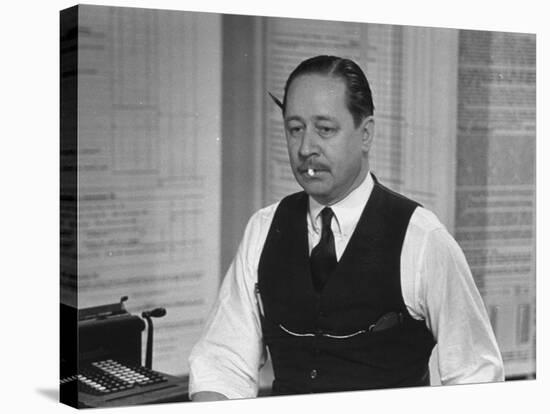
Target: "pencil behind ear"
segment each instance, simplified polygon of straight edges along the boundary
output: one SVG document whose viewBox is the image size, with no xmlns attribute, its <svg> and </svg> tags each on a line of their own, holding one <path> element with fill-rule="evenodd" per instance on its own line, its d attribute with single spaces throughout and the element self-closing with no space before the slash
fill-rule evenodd
<svg viewBox="0 0 550 414">
<path fill-rule="evenodd" d="M 283 110 L 283 105 L 281 101 L 270 92 L 268 91 L 269 96 L 270 96 L 277 106 L 279 106 L 280 109 Z"/>
</svg>

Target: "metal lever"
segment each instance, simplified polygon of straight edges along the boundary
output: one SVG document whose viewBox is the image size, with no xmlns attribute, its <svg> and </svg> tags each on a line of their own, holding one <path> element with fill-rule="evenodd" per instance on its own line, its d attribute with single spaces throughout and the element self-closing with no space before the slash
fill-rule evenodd
<svg viewBox="0 0 550 414">
<path fill-rule="evenodd" d="M 166 315 L 166 310 L 163 308 L 156 308 L 150 311 L 144 311 L 141 316 L 146 320 L 148 328 L 147 338 L 146 353 L 146 358 L 145 365 L 147 369 L 152 369 L 152 359 L 153 337 L 153 328 L 152 317 L 162 317 Z"/>
</svg>

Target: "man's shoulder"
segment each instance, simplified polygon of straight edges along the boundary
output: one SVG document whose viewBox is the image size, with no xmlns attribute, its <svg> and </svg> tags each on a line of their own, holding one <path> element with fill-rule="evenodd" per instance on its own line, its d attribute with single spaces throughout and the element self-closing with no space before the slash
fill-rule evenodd
<svg viewBox="0 0 550 414">
<path fill-rule="evenodd" d="M 263 220 L 267 219 L 271 220 L 279 207 L 283 208 L 287 208 L 291 205 L 298 203 L 308 198 L 305 192 L 301 191 L 288 195 L 281 199 L 258 210 L 252 215 L 252 219 L 259 220 Z"/>
<path fill-rule="evenodd" d="M 249 219 L 244 234 L 243 241 L 247 246 L 255 245 L 258 247 L 263 245 L 276 214 L 280 209 L 281 205 L 288 207 L 290 199 L 290 205 L 297 204 L 294 202 L 298 198 L 302 197 L 299 193 L 295 193 L 259 209 L 252 214 Z"/>
<path fill-rule="evenodd" d="M 261 224 L 267 222 L 271 222 L 272 219 L 280 203 L 280 200 L 276 202 L 261 208 L 253 213 L 249 221 L 250 224 Z"/>
<path fill-rule="evenodd" d="M 446 229 L 434 212 L 430 210 L 411 198 L 377 182 L 377 184 L 382 191 L 388 196 L 394 200 L 394 204 L 413 210 L 409 223 L 409 229 L 413 228 L 415 230 L 427 233 L 439 229 Z"/>
<path fill-rule="evenodd" d="M 253 257 L 258 257 L 261 251 L 261 247 L 264 243 L 273 218 L 278 206 L 279 202 L 275 202 L 254 212 L 249 219 L 245 229 L 241 244 L 246 252 L 247 256 L 251 257 L 251 262 L 257 262 Z"/>
<path fill-rule="evenodd" d="M 416 201 L 382 184 L 376 180 L 374 185 L 373 192 L 377 200 L 377 204 L 380 209 L 383 206 L 382 214 L 388 217 L 410 217 L 410 216 L 420 204 Z"/>
<path fill-rule="evenodd" d="M 434 212 L 422 206 L 418 206 L 411 217 L 409 225 L 409 229 L 426 234 L 430 233 L 437 230 L 445 230 L 445 226 L 441 222 Z"/>
</svg>

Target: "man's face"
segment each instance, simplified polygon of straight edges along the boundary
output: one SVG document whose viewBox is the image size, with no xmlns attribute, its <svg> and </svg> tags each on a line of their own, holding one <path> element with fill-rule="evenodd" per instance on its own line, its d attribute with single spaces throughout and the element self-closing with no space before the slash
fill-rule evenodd
<svg viewBox="0 0 550 414">
<path fill-rule="evenodd" d="M 332 204 L 344 198 L 363 181 L 368 171 L 368 155 L 373 133 L 373 120 L 371 116 L 363 120 L 359 126 L 355 127 L 353 118 L 347 107 L 345 98 L 346 86 L 343 80 L 325 75 L 312 74 L 299 76 L 293 80 L 287 93 L 286 108 L 284 117 L 285 131 L 291 166 L 296 179 L 306 192 L 320 203 L 325 205 Z"/>
</svg>

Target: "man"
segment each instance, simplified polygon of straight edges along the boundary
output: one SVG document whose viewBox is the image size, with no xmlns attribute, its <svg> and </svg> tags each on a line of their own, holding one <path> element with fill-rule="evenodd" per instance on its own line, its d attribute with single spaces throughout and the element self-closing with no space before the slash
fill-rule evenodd
<svg viewBox="0 0 550 414">
<path fill-rule="evenodd" d="M 501 381 L 503 376 L 502 360 L 481 299 L 461 249 L 434 215 L 414 202 L 383 187 L 370 172 L 368 156 L 374 136 L 373 104 L 369 84 L 361 69 L 351 60 L 328 56 L 317 56 L 301 63 L 292 73 L 286 83 L 282 108 L 290 162 L 295 178 L 304 190 L 257 212 L 249 221 L 237 254 L 226 276 L 204 332 L 190 355 L 190 395 L 194 401 L 257 396 L 258 372 L 270 352 L 274 371 L 273 395 L 425 385 L 429 384 L 428 361 L 434 345 L 438 343 L 439 373 L 443 384 Z"/>
</svg>

